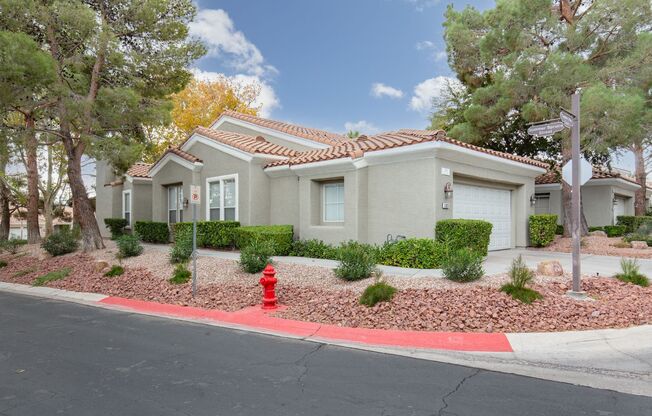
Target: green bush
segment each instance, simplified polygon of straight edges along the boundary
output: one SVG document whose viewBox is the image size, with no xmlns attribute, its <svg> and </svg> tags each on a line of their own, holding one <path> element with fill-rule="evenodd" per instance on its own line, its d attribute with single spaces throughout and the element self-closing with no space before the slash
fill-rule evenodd
<svg viewBox="0 0 652 416">
<path fill-rule="evenodd" d="M 626 227 L 622 225 L 608 225 L 603 227 L 605 232 L 606 233 L 608 237 L 620 237 L 624 235 L 626 231 Z"/>
<path fill-rule="evenodd" d="M 107 277 L 114 277 L 122 275 L 124 272 L 124 268 L 121 266 L 117 265 L 113 265 L 110 270 L 105 273 L 104 276 Z"/>
<path fill-rule="evenodd" d="M 240 258 L 240 265 L 243 270 L 248 273 L 256 273 L 260 272 L 271 262 L 271 258 L 275 253 L 275 246 L 273 240 L 252 239 L 254 240 L 249 241 L 247 245 L 241 249 Z"/>
<path fill-rule="evenodd" d="M 425 269 L 429 269 L 438 268 L 441 263 L 445 253 L 445 244 L 431 239 L 423 238 L 419 239 L 415 238 L 400 240 L 394 243 L 383 245 L 379 260 L 380 264 L 392 266 Z"/>
<path fill-rule="evenodd" d="M 192 235 L 187 233 L 178 233 L 177 231 L 175 238 L 174 245 L 171 247 L 169 255 L 171 264 L 175 264 L 182 263 L 188 261 L 192 255 L 193 250 L 192 241 Z"/>
<path fill-rule="evenodd" d="M 396 291 L 395 288 L 383 282 L 379 282 L 374 284 L 367 287 L 358 301 L 362 304 L 371 307 L 375 305 L 380 302 L 386 302 L 391 300 Z"/>
<path fill-rule="evenodd" d="M 635 259 L 628 259 L 622 258 L 620 263 L 621 265 L 622 272 L 615 275 L 616 278 L 624 282 L 630 283 L 645 287 L 649 286 L 649 280 L 644 274 L 640 273 L 638 261 Z"/>
<path fill-rule="evenodd" d="M 104 222 L 106 226 L 111 232 L 111 238 L 113 241 L 124 234 L 124 229 L 128 224 L 128 220 L 121 218 L 104 218 Z"/>
<path fill-rule="evenodd" d="M 234 246 L 234 232 L 241 224 L 236 221 L 197 221 L 197 246 L 207 248 L 229 248 Z M 174 224 L 174 238 L 176 239 L 179 234 L 187 234 L 192 238 L 192 222 L 184 222 Z"/>
<path fill-rule="evenodd" d="M 298 240 L 293 242 L 291 251 L 290 251 L 289 255 L 294 256 L 312 258 L 337 260 L 339 255 L 338 252 L 338 248 L 317 239 L 312 239 L 310 240 Z"/>
<path fill-rule="evenodd" d="M 544 247 L 549 245 L 554 239 L 557 227 L 557 215 L 549 214 L 538 214 L 529 216 L 529 233 L 531 245 L 537 247 Z"/>
<path fill-rule="evenodd" d="M 7 261 L 3 260 L 0 260 L 0 268 L 3 268 L 8 266 L 8 265 Z"/>
<path fill-rule="evenodd" d="M 558 235 L 563 235 L 564 233 L 564 226 L 562 225 L 557 225 L 556 227 L 555 234 Z"/>
<path fill-rule="evenodd" d="M 7 239 L 9 240 L 0 241 L 0 252 L 4 250 L 11 254 L 16 254 L 20 246 L 27 244 L 27 240 L 13 238 Z"/>
<path fill-rule="evenodd" d="M 375 269 L 377 254 L 372 246 L 366 244 L 362 244 L 354 241 L 349 241 L 340 245 L 338 258 L 339 264 L 334 271 L 336 276 L 342 279 L 350 281 L 355 281 L 368 278 Z"/>
<path fill-rule="evenodd" d="M 42 286 L 49 282 L 53 281 L 60 280 L 68 276 L 71 271 L 71 268 L 67 267 L 62 269 L 48 273 L 37 278 L 32 284 L 34 286 Z"/>
<path fill-rule="evenodd" d="M 52 256 L 57 256 L 73 252 L 77 250 L 79 244 L 72 231 L 68 229 L 62 229 L 60 232 L 52 234 L 43 240 L 41 244 L 41 247 Z"/>
<path fill-rule="evenodd" d="M 588 227 L 588 231 L 590 232 L 597 231 L 605 231 L 605 227 L 599 226 L 596 226 L 592 227 Z"/>
<path fill-rule="evenodd" d="M 628 233 L 624 236 L 623 240 L 627 242 L 638 241 L 647 241 L 648 246 L 652 246 L 652 222 L 642 222 L 638 227 L 633 233 Z"/>
<path fill-rule="evenodd" d="M 480 279 L 484 273 L 482 266 L 483 256 L 477 252 L 468 248 L 463 248 L 456 251 L 451 255 L 445 258 L 442 265 L 442 272 L 447 279 L 461 283 L 474 281 Z"/>
<path fill-rule="evenodd" d="M 500 290 L 508 294 L 514 298 L 524 303 L 529 304 L 538 299 L 542 298 L 541 294 L 534 290 L 525 286 L 534 279 L 534 272 L 528 268 L 523 260 L 521 255 L 520 255 L 512 261 L 512 264 L 508 272 L 510 278 L 510 282 L 501 286 Z"/>
<path fill-rule="evenodd" d="M 286 256 L 292 251 L 293 235 L 293 225 L 263 225 L 261 226 L 247 226 L 236 228 L 234 232 L 235 244 L 237 248 L 241 249 L 247 246 L 254 240 L 268 240 L 272 242 L 274 246 L 275 255 Z"/>
<path fill-rule="evenodd" d="M 137 221 L 134 225 L 134 232 L 139 235 L 142 241 L 150 243 L 165 244 L 169 242 L 169 228 L 168 224 L 164 222 L 144 221 Z"/>
<path fill-rule="evenodd" d="M 175 268 L 173 275 L 169 280 L 170 283 L 175 284 L 185 284 L 191 280 L 192 274 L 187 268 L 186 263 L 179 263 Z"/>
<path fill-rule="evenodd" d="M 625 233 L 632 233 L 639 229 L 642 225 L 648 223 L 652 223 L 652 217 L 648 216 L 617 216 L 617 225 L 625 226 Z"/>
<path fill-rule="evenodd" d="M 116 240 L 116 244 L 118 248 L 118 257 L 121 258 L 134 257 L 139 255 L 143 252 L 143 248 L 140 242 L 138 235 L 122 235 Z"/>
<path fill-rule="evenodd" d="M 448 248 L 453 252 L 463 248 L 468 248 L 477 253 L 483 256 L 487 256 L 492 228 L 492 224 L 488 222 L 480 220 L 460 219 L 439 220 L 436 224 L 435 232 L 437 241 L 447 244 Z"/>
</svg>

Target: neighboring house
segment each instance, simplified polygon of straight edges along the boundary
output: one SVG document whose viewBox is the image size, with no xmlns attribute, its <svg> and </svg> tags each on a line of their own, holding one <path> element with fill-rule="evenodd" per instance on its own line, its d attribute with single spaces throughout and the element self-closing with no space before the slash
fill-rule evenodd
<svg viewBox="0 0 652 416">
<path fill-rule="evenodd" d="M 634 201 L 635 191 L 641 187 L 632 179 L 616 171 L 607 172 L 594 168 L 592 178 L 581 188 L 581 194 L 584 214 L 589 226 L 615 225 L 617 216 L 626 215 L 634 215 Z M 558 215 L 558 223 L 563 224 L 564 217 L 561 193 L 560 174 L 554 170 L 536 178 L 536 202 L 535 209 L 537 214 L 549 213 Z"/>
<path fill-rule="evenodd" d="M 27 222 L 23 215 L 17 215 L 12 215 L 10 223 L 9 238 L 22 239 L 27 239 Z M 62 228 L 70 228 L 73 224 L 70 222 L 64 221 L 60 218 L 53 218 L 53 227 L 55 231 Z M 45 236 L 45 219 L 43 215 L 40 214 L 38 218 L 41 238 Z M 65 210 L 69 218 L 72 218 L 72 208 L 65 206 Z"/>
<path fill-rule="evenodd" d="M 135 164 L 123 178 L 116 178 L 104 162 L 98 162 L 97 182 L 97 217 L 104 234 L 108 235 L 102 220 L 108 217 L 125 217 L 132 223 L 138 220 L 165 221 L 169 223 L 191 220 L 192 216 L 188 202 L 191 184 L 201 185 L 202 201 L 197 213 L 201 220 L 238 220 L 244 225 L 275 224 L 293 224 L 297 239 L 322 239 L 330 244 L 351 240 L 382 244 L 389 236 L 434 237 L 435 221 L 448 218 L 471 218 L 488 220 L 494 225 L 490 245 L 491 250 L 527 245 L 528 216 L 534 213 L 534 178 L 546 172 L 547 165 L 530 159 L 477 147 L 448 138 L 443 131 L 403 130 L 350 139 L 345 136 L 324 131 L 227 111 L 208 128 L 197 128 L 179 148 L 171 148 L 153 165 Z"/>
</svg>

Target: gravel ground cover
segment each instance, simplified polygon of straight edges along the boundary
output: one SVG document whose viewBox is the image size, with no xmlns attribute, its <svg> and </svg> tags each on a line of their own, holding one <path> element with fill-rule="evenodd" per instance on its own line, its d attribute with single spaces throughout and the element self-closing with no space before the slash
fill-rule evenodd
<svg viewBox="0 0 652 416">
<path fill-rule="evenodd" d="M 621 237 L 613 237 L 587 236 L 582 238 L 583 244 L 580 252 L 589 254 L 614 256 L 634 258 L 643 258 L 648 259 L 652 258 L 652 248 L 642 249 L 622 248 L 616 247 L 613 245 L 624 242 Z M 572 242 L 572 238 L 565 238 L 560 236 L 556 236 L 554 241 L 549 246 L 541 248 L 530 248 L 533 250 L 564 252 L 570 253 L 572 250 L 571 246 Z"/>
<path fill-rule="evenodd" d="M 276 266 L 278 282 L 277 291 L 280 302 L 289 308 L 275 314 L 285 318 L 354 327 L 413 330 L 492 332 L 532 332 L 624 327 L 652 323 L 652 288 L 643 288 L 608 278 L 584 276 L 583 287 L 594 300 L 583 302 L 574 301 L 564 296 L 570 285 L 570 275 L 553 278 L 537 276 L 532 287 L 544 294 L 544 299 L 526 306 L 497 290 L 508 278 L 503 274 L 483 277 L 480 281 L 468 284 L 458 284 L 442 278 L 410 278 L 384 275 L 384 280 L 400 289 L 391 303 L 380 303 L 370 308 L 358 304 L 360 294 L 374 279 L 351 283 L 338 280 L 331 270 L 319 267 L 280 263 Z M 140 256 L 123 260 L 125 272 L 122 276 L 106 277 L 94 267 L 98 259 L 115 265 L 115 246 L 109 241 L 106 249 L 88 254 L 77 253 L 51 258 L 34 246 L 27 246 L 16 256 L 4 254 L 0 258 L 8 261 L 8 266 L 0 270 L 0 280 L 15 283 L 32 284 L 38 276 L 67 267 L 74 269 L 66 279 L 46 283 L 48 287 L 175 304 L 233 311 L 260 304 L 262 290 L 258 283 L 259 276 L 241 272 L 236 261 L 204 257 L 197 262 L 200 278 L 197 298 L 191 299 L 191 284 L 173 285 L 166 281 L 171 276 L 173 267 L 168 263 L 166 252 L 159 249 L 148 249 Z"/>
</svg>

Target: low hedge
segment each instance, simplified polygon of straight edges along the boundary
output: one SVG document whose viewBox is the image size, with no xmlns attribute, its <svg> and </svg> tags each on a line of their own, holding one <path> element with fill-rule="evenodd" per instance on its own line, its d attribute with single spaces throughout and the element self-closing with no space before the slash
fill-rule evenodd
<svg viewBox="0 0 652 416">
<path fill-rule="evenodd" d="M 270 241 L 273 243 L 275 255 L 279 255 L 284 256 L 289 254 L 292 250 L 294 233 L 292 225 L 260 225 L 258 226 L 244 226 L 235 229 L 234 234 L 235 246 L 240 249 L 247 247 L 253 240 L 257 239 L 263 241 Z"/>
<path fill-rule="evenodd" d="M 632 233 L 637 231 L 639 227 L 645 223 L 652 223 L 652 216 L 617 216 L 617 225 L 624 226 L 625 228 L 625 233 Z"/>
<path fill-rule="evenodd" d="M 321 240 L 315 239 L 309 240 L 297 240 L 293 242 L 291 252 L 288 254 L 291 256 L 312 258 L 338 260 L 338 248 L 332 245 L 325 243 Z"/>
<path fill-rule="evenodd" d="M 601 226 L 595 226 L 591 227 L 588 227 L 588 231 L 590 232 L 599 231 L 605 231 L 605 227 Z"/>
<path fill-rule="evenodd" d="M 104 218 L 104 222 L 106 226 L 111 232 L 111 238 L 113 241 L 124 234 L 124 228 L 128 225 L 128 221 L 123 218 Z"/>
<path fill-rule="evenodd" d="M 241 224 L 237 221 L 197 221 L 197 246 L 207 248 L 227 248 L 234 246 L 234 237 L 235 231 Z M 192 232 L 193 222 L 183 222 L 174 224 L 174 238 L 176 239 L 182 235 L 187 235 L 192 236 Z"/>
<path fill-rule="evenodd" d="M 606 233 L 608 237 L 619 237 L 623 236 L 626 232 L 626 227 L 623 225 L 608 225 L 603 227 L 604 232 Z"/>
<path fill-rule="evenodd" d="M 554 239 L 557 227 L 557 215 L 551 214 L 538 214 L 529 216 L 529 228 L 530 244 L 536 247 L 544 247 L 549 245 Z"/>
<path fill-rule="evenodd" d="M 136 221 L 134 225 L 134 231 L 140 237 L 142 241 L 150 243 L 160 243 L 164 244 L 169 242 L 169 238 L 170 236 L 168 224 L 164 222 L 144 221 Z"/>
<path fill-rule="evenodd" d="M 402 267 L 424 269 L 431 269 L 439 267 L 445 254 L 445 245 L 432 239 L 422 238 L 411 238 L 384 245 L 379 257 L 379 263 L 384 265 Z"/>
<path fill-rule="evenodd" d="M 563 235 L 564 233 L 564 226 L 562 225 L 557 225 L 556 227 L 555 234 L 558 235 Z"/>
<path fill-rule="evenodd" d="M 447 245 L 448 249 L 453 252 L 463 248 L 468 248 L 477 253 L 486 256 L 488 252 L 488 248 L 492 229 L 492 224 L 486 221 L 466 219 L 447 219 L 438 221 L 435 228 L 436 240 Z"/>
</svg>

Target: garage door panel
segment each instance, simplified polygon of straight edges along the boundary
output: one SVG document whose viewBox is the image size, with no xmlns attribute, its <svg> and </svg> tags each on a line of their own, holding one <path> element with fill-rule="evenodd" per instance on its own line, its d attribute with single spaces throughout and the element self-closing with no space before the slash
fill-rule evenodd
<svg viewBox="0 0 652 416">
<path fill-rule="evenodd" d="M 511 212 L 511 191 L 478 186 L 466 185 L 459 184 L 455 186 L 453 210 L 453 218 L 466 219 L 475 219 L 489 221 L 493 226 L 490 241 L 489 250 L 498 250 L 511 248 L 512 225 Z"/>
</svg>

